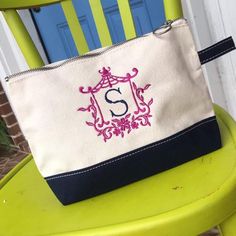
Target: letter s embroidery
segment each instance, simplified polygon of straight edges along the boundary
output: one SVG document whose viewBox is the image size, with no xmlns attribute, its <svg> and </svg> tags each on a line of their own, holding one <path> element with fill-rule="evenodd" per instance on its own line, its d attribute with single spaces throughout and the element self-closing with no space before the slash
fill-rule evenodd
<svg viewBox="0 0 236 236">
<path fill-rule="evenodd" d="M 112 75 L 110 67 L 104 67 L 98 71 L 101 75 L 101 80 L 93 87 L 90 86 L 86 87 L 80 86 L 79 89 L 80 93 L 85 94 L 89 94 L 89 104 L 85 107 L 80 107 L 76 110 L 83 112 L 91 113 L 91 120 L 86 122 L 87 125 L 93 127 L 97 134 L 97 136 L 101 136 L 105 142 L 115 136 L 123 138 L 127 135 L 142 127 L 151 126 L 151 106 L 153 102 L 153 98 L 147 100 L 144 95 L 151 85 L 152 84 L 147 84 L 143 87 L 137 86 L 134 80 L 138 74 L 138 69 L 133 67 L 132 72 L 134 73 L 128 73 L 124 76 Z M 105 94 L 105 101 L 111 104 L 116 104 L 117 107 L 119 102 L 124 109 L 122 114 L 116 113 L 114 111 L 110 110 L 112 117 L 110 120 L 106 120 L 103 115 L 101 108 L 102 104 L 99 104 L 96 95 L 101 89 L 108 89 Z M 122 94 L 119 87 L 118 89 L 112 87 L 120 83 L 127 83 L 130 88 L 130 96 L 129 105 L 131 101 L 135 107 L 135 112 L 128 112 L 129 108 L 127 102 L 124 100 L 117 100 L 111 99 L 111 93 L 116 93 L 116 95 Z"/>
<path fill-rule="evenodd" d="M 111 110 L 110 110 L 112 117 L 120 117 L 125 115 L 128 111 L 128 106 L 126 102 L 124 101 L 126 100 L 117 100 L 113 101 L 108 98 L 108 93 L 113 92 L 111 91 L 115 91 L 119 93 L 120 94 L 122 94 L 120 90 L 120 88 L 116 89 L 109 89 L 105 94 L 105 98 L 106 102 L 110 103 L 111 104 L 115 104 L 120 103 L 124 104 L 125 108 L 125 111 L 121 114 L 116 114 Z"/>
</svg>

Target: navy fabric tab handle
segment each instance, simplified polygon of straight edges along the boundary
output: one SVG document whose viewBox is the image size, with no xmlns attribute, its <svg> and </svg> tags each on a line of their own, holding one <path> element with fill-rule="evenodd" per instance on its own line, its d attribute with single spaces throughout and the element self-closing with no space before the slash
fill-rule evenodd
<svg viewBox="0 0 236 236">
<path fill-rule="evenodd" d="M 209 47 L 198 52 L 199 58 L 202 65 L 215 59 L 221 56 L 226 54 L 231 51 L 235 49 L 235 45 L 232 37 L 231 36 Z"/>
</svg>

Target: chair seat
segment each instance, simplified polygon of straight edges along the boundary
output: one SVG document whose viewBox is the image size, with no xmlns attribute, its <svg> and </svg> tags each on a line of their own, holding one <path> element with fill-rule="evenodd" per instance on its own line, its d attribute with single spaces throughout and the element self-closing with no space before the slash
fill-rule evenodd
<svg viewBox="0 0 236 236">
<path fill-rule="evenodd" d="M 200 233 L 221 222 L 236 211 L 236 126 L 233 120 L 220 108 L 216 106 L 216 111 L 222 137 L 223 147 L 214 152 L 172 169 L 113 191 L 81 202 L 66 206 L 61 205 L 38 172 L 33 160 L 29 157 L 7 176 L 2 181 L 2 188 L 0 192 L 0 235 L 8 236 L 33 235 L 98 235 L 102 236 L 109 235 L 162 235 L 187 236 Z"/>
</svg>

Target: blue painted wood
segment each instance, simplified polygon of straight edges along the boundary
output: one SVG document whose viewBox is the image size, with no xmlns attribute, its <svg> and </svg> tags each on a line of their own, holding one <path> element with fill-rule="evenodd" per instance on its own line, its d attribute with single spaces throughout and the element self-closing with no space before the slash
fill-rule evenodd
<svg viewBox="0 0 236 236">
<path fill-rule="evenodd" d="M 78 55 L 77 51 L 60 5 L 58 3 L 53 5 L 44 7 L 37 13 L 33 11 L 33 15 L 49 57 L 50 62 L 53 62 L 65 59 Z M 165 20 L 164 13 L 163 0 L 130 0 L 130 3 L 135 24 L 137 34 L 140 35 L 147 33 L 159 27 Z M 98 35 L 89 5 L 88 0 L 74 0 L 73 3 L 90 49 L 91 50 L 101 47 Z M 116 0 L 101 0 L 102 4 L 110 32 L 113 43 L 117 43 L 125 40 L 124 32 Z"/>
<path fill-rule="evenodd" d="M 48 54 L 50 62 L 53 62 L 66 59 L 78 55 L 72 36 L 69 29 L 62 9 L 60 4 L 54 4 L 49 6 L 41 7 L 39 12 L 37 13 L 33 11 L 33 15 L 38 28 L 42 39 Z M 88 1 L 86 0 L 81 0 L 79 1 L 73 1 L 81 25 L 83 30 L 90 49 L 91 50 L 101 47 L 101 46 L 97 32 Z"/>
</svg>

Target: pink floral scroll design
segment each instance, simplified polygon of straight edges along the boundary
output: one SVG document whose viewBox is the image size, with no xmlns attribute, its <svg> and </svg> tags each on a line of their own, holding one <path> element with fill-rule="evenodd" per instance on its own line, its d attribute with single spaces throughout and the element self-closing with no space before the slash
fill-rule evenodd
<svg viewBox="0 0 236 236">
<path fill-rule="evenodd" d="M 93 127 L 97 133 L 98 136 L 102 136 L 105 142 L 113 137 L 113 135 L 123 137 L 125 136 L 125 133 L 129 134 L 133 130 L 138 129 L 142 126 L 151 126 L 150 119 L 152 116 L 150 107 L 153 102 L 153 97 L 146 103 L 144 96 L 145 91 L 152 85 L 148 84 L 143 87 L 139 87 L 133 82 L 130 81 L 138 75 L 138 69 L 132 68 L 133 74 L 127 73 L 125 77 L 112 75 L 110 71 L 110 67 L 107 68 L 103 67 L 104 68 L 98 72 L 102 75 L 101 81 L 94 87 L 89 87 L 86 89 L 80 86 L 79 91 L 84 94 L 90 94 L 90 104 L 86 107 L 82 107 L 78 108 L 78 111 L 87 112 L 91 113 L 93 121 L 86 121 L 86 125 Z M 132 96 L 136 106 L 136 112 L 127 114 L 120 118 L 114 118 L 109 121 L 105 121 L 99 104 L 96 99 L 95 94 L 101 89 L 109 87 L 110 88 L 114 85 L 118 83 L 125 83 L 127 82 L 129 83 L 132 94 Z"/>
</svg>

